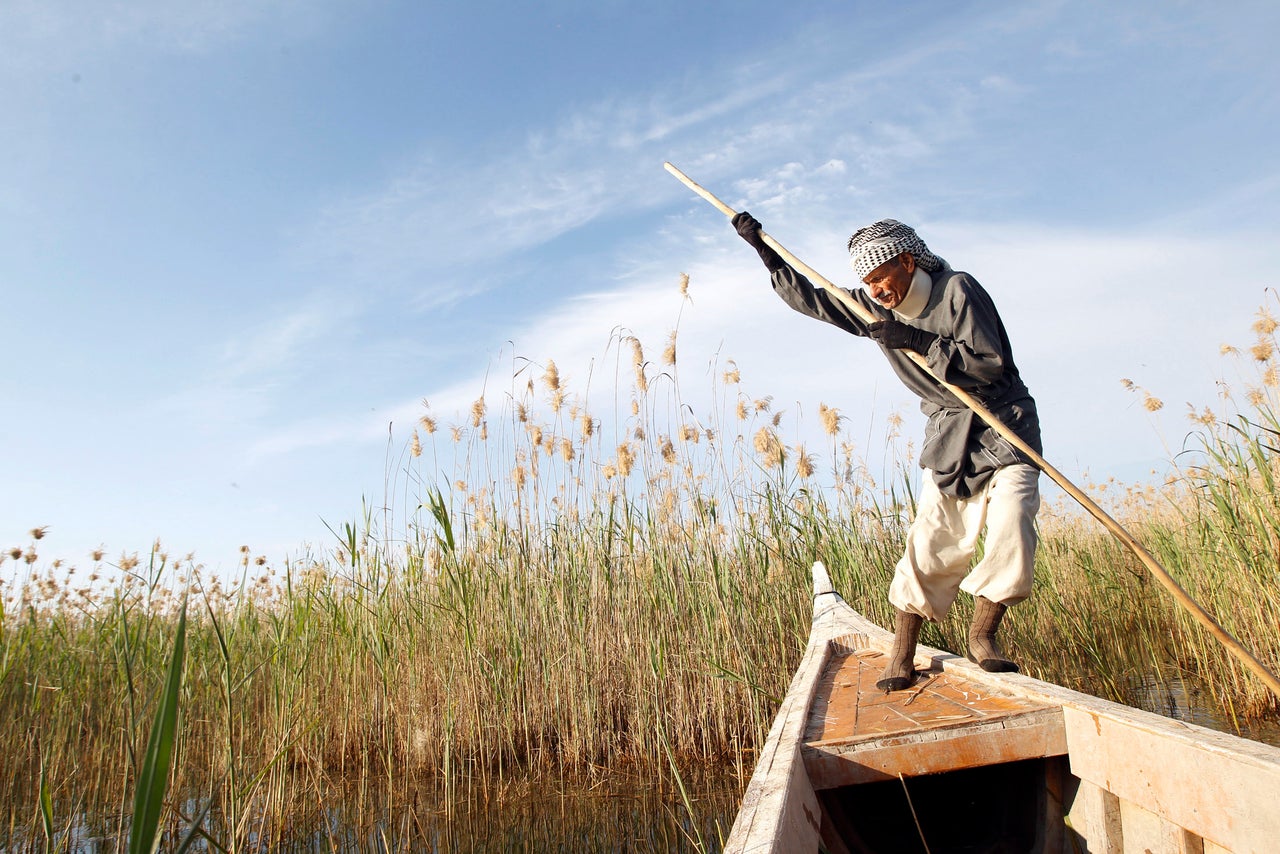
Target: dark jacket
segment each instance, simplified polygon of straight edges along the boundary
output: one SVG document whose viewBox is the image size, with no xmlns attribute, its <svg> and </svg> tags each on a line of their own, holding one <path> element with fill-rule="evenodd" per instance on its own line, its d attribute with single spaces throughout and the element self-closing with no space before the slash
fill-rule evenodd
<svg viewBox="0 0 1280 854">
<path fill-rule="evenodd" d="M 877 303 L 864 289 L 849 294 L 877 318 L 902 320 L 938 336 L 924 356 L 935 376 L 973 395 L 1038 454 L 1042 452 L 1038 417 L 1034 400 L 1020 377 L 1003 324 L 989 295 L 970 275 L 945 267 L 932 275 L 932 288 L 926 306 L 918 317 L 907 321 Z M 920 459 L 921 466 L 931 471 L 940 492 L 964 498 L 979 492 L 996 468 L 1017 463 L 1032 463 L 963 403 L 936 382 L 902 350 L 881 348 L 904 385 L 921 398 L 921 410 L 928 418 Z M 813 286 L 804 276 L 787 266 L 772 272 L 773 289 L 786 303 L 799 312 L 833 324 L 853 334 L 868 337 L 866 325 L 826 291 Z"/>
</svg>

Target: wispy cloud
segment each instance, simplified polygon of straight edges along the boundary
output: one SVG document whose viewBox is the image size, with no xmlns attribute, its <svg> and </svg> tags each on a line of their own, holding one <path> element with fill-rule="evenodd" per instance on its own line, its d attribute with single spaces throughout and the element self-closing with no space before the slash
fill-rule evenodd
<svg viewBox="0 0 1280 854">
<path fill-rule="evenodd" d="M 161 55 L 168 53 L 207 53 L 255 33 L 268 24 L 280 33 L 301 36 L 314 31 L 326 21 L 333 3 L 321 5 L 291 0 L 205 0 L 175 3 L 162 0 L 119 0 L 115 2 L 94 2 L 90 0 L 13 0 L 0 5 L 0 32 L 4 33 L 5 49 L 0 54 L 0 69 L 20 70 L 85 68 L 111 56 Z"/>
<path fill-rule="evenodd" d="M 914 92 L 911 100 L 892 95 L 895 80 L 910 69 L 936 62 L 939 53 L 961 49 L 950 43 L 920 45 L 884 61 L 869 60 L 833 80 L 828 57 L 773 64 L 789 70 L 756 82 L 751 64 L 721 70 L 702 85 L 684 80 L 659 84 L 648 91 L 589 104 L 549 125 L 532 130 L 513 148 L 448 153 L 430 144 L 413 163 L 378 188 L 328 204 L 298 242 L 298 257 L 328 266 L 338 265 L 360 280 L 387 289 L 440 281 L 421 302 L 443 304 L 458 298 L 450 269 L 466 268 L 469 275 L 605 217 L 641 211 L 669 201 L 681 192 L 659 169 L 668 158 L 710 180 L 758 176 L 737 190 L 745 196 L 771 204 L 789 196 L 799 183 L 797 171 L 825 170 L 828 179 L 879 187 L 972 131 L 963 114 L 985 100 L 1015 97 L 1019 88 L 1009 79 L 989 81 L 960 100 L 945 74 L 934 89 Z M 753 80 L 752 86 L 726 86 L 735 77 Z M 862 126 L 868 130 L 833 134 L 830 129 Z M 796 54 L 796 45 L 785 45 L 778 54 Z"/>
<path fill-rule="evenodd" d="M 1250 235 L 1246 240 L 1250 244 L 1255 241 L 1270 243 L 1272 239 L 1267 232 L 1274 233 L 1272 227 L 1277 215 L 1276 199 L 1280 194 L 1280 170 L 1253 175 L 1243 181 L 1225 186 L 1212 195 L 1200 199 L 1194 204 L 1184 208 L 1163 212 L 1146 223 L 1150 229 L 1197 234 L 1217 234 L 1235 231 Z"/>
<path fill-rule="evenodd" d="M 327 294 L 316 293 L 309 296 L 304 304 L 288 309 L 279 317 L 259 321 L 246 330 L 235 334 L 226 342 L 218 372 L 221 377 L 233 380 L 242 378 L 277 374 L 291 370 L 307 351 L 323 345 L 359 311 L 351 299 L 339 300 Z"/>
<path fill-rule="evenodd" d="M 315 375 L 316 354 L 325 352 L 349 335 L 347 331 L 364 309 L 352 299 L 337 299 L 328 294 L 316 292 L 310 295 L 300 304 L 284 308 L 278 316 L 258 318 L 249 322 L 245 328 L 232 331 L 222 346 L 220 356 L 186 386 L 161 398 L 156 405 L 160 413 L 203 428 L 234 423 L 252 424 L 280 410 L 280 389 L 295 385 L 301 375 Z"/>
</svg>

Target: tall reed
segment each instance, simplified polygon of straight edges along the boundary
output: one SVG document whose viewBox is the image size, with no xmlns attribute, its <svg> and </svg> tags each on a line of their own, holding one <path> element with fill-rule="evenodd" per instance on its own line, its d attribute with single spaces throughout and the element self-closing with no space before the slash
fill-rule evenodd
<svg viewBox="0 0 1280 854">
<path fill-rule="evenodd" d="M 188 602 L 182 708 L 162 832 L 177 840 L 206 809 L 205 833 L 221 850 L 240 851 L 371 833 L 406 845 L 462 810 L 473 792 L 511 793 L 532 776 L 601 782 L 635 774 L 662 779 L 674 836 L 690 846 L 712 845 L 717 831 L 695 771 L 715 768 L 743 784 L 809 631 L 809 564 L 824 559 L 846 599 L 887 625 L 885 590 L 901 546 L 917 480 L 909 448 L 896 458 L 902 470 L 882 483 L 872 476 L 834 408 L 821 404 L 813 449 L 785 437 L 802 425 L 744 390 L 735 364 L 722 365 L 705 411 L 695 413 L 680 394 L 675 331 L 655 362 L 634 337 L 620 331 L 610 343 L 621 383 L 606 418 L 590 411 L 591 388 L 573 391 L 553 363 L 516 365 L 500 403 L 481 396 L 458 423 L 443 427 L 428 405 L 390 470 L 387 499 L 334 529 L 333 543 L 277 566 L 245 549 L 233 579 L 210 573 L 190 556 L 176 560 L 158 543 L 144 556 L 94 557 L 89 575 L 38 561 L 41 531 L 6 555 L 10 579 L 0 594 L 0 747 L 10 759 L 0 785 L 11 846 L 94 837 L 119 840 L 127 823 L 182 604 Z M 1271 701 L 1176 610 L 1109 537 L 1061 508 L 1044 513 L 1036 594 L 1009 616 L 1009 645 L 1034 673 L 1118 699 L 1143 699 L 1133 686 L 1149 673 L 1195 674 L 1224 708 L 1242 720 L 1275 711 Z M 1247 644 L 1275 667 L 1280 606 L 1267 580 L 1280 554 L 1274 489 L 1276 412 L 1268 379 L 1246 413 L 1201 418 L 1198 462 L 1161 490 L 1127 492 L 1127 517 L 1171 570 Z M 968 606 L 962 599 L 947 622 L 927 629 L 925 641 L 959 650 Z M 334 802 L 347 805 L 343 827 L 333 825 Z"/>
</svg>

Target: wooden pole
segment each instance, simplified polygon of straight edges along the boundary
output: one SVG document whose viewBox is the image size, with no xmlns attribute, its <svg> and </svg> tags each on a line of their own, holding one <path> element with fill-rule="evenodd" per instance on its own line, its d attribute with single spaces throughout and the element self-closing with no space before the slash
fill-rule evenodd
<svg viewBox="0 0 1280 854">
<path fill-rule="evenodd" d="M 1280 680 L 1273 674 L 1205 611 L 1131 534 L 1088 496 L 1025 442 L 979 401 L 966 391 L 940 379 L 930 370 L 924 357 L 909 349 L 906 354 L 942 387 L 957 397 L 1002 437 L 1019 450 L 1100 522 L 1137 557 L 1163 587 L 1238 660 L 1263 681 L 1276 696 L 1280 699 Z M 794 268 L 819 285 L 864 322 L 869 323 L 880 320 L 848 294 L 797 258 L 762 230 L 760 234 L 764 242 Z M 730 218 L 736 215 L 735 211 L 691 179 L 668 161 L 663 166 L 679 180 Z"/>
</svg>

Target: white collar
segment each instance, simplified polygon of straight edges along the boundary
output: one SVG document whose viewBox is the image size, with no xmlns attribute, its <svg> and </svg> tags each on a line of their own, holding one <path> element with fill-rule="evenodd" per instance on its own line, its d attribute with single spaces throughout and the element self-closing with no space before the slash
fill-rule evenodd
<svg viewBox="0 0 1280 854">
<path fill-rule="evenodd" d="M 917 319 L 928 303 L 932 288 L 932 277 L 921 268 L 917 266 L 915 270 L 907 293 L 900 304 L 893 309 L 894 313 L 909 320 Z"/>
</svg>

